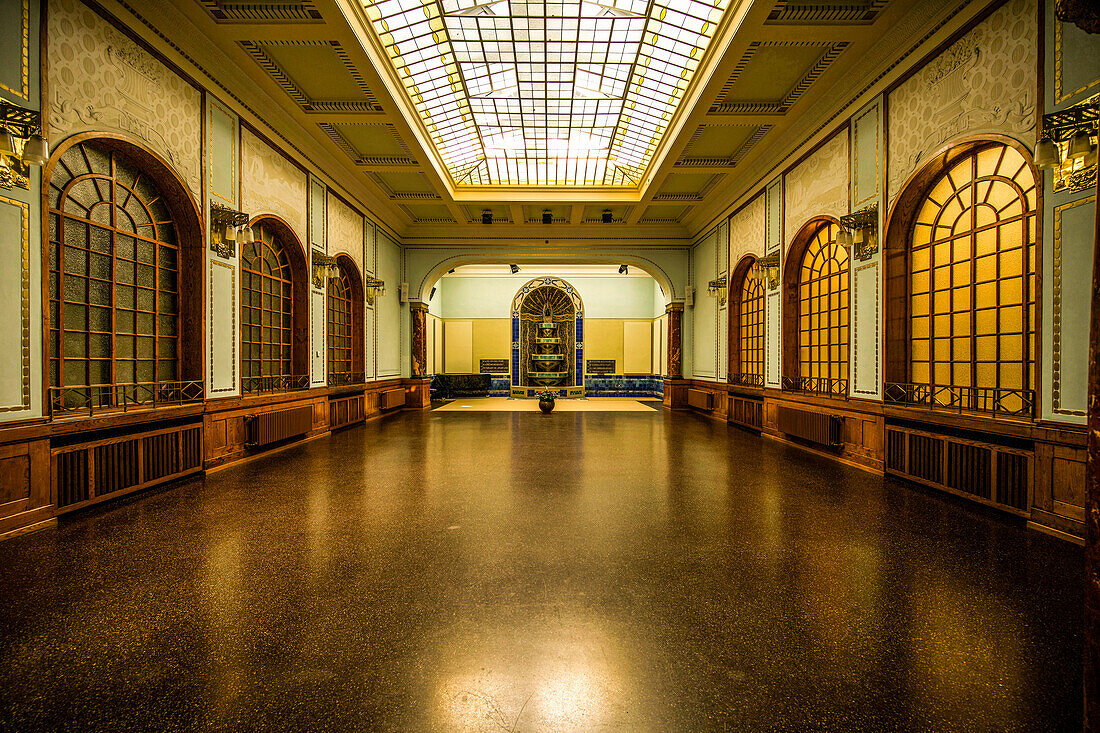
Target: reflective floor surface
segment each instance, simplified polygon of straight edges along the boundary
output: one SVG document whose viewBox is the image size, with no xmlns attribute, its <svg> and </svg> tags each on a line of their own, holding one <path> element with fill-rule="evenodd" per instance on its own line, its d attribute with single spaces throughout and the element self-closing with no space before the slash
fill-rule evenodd
<svg viewBox="0 0 1100 733">
<path fill-rule="evenodd" d="M 688 414 L 648 413 L 424 413 L 397 415 L 69 519 L 60 528 L 0 543 L 0 730 L 764 731 L 783 730 L 1061 731 L 1081 729 L 1083 571 L 1080 548 L 1025 529 L 1000 515 L 912 486 L 888 480 Z"/>
</svg>

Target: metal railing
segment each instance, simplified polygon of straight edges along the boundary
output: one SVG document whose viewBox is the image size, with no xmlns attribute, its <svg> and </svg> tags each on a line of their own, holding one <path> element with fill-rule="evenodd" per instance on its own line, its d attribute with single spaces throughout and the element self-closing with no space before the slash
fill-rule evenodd
<svg viewBox="0 0 1100 733">
<path fill-rule="evenodd" d="M 781 381 L 781 386 L 783 390 L 799 392 L 843 397 L 847 396 L 849 383 L 847 379 L 835 378 L 807 377 L 788 377 L 784 376 Z"/>
<path fill-rule="evenodd" d="M 764 378 L 763 374 L 730 374 L 728 377 L 728 383 L 737 385 L 759 387 L 764 387 Z"/>
<path fill-rule="evenodd" d="M 1013 417 L 1029 418 L 1034 416 L 1035 390 L 979 387 L 970 387 L 886 382 L 884 386 L 884 403 L 923 407 L 932 410 L 959 412 L 972 412 Z"/>
<path fill-rule="evenodd" d="M 330 372 L 328 375 L 327 384 L 331 387 L 343 386 L 364 383 L 366 375 L 362 372 Z"/>
<path fill-rule="evenodd" d="M 125 412 L 136 409 L 145 409 L 202 402 L 204 398 L 204 383 L 200 380 L 176 381 L 89 385 L 71 385 L 49 388 L 49 409 L 52 416 L 61 416 L 80 413 L 90 415 L 112 412 Z"/>
<path fill-rule="evenodd" d="M 309 375 L 272 375 L 242 378 L 241 383 L 242 394 L 254 394 L 274 392 L 284 392 L 308 389 L 310 380 Z"/>
</svg>

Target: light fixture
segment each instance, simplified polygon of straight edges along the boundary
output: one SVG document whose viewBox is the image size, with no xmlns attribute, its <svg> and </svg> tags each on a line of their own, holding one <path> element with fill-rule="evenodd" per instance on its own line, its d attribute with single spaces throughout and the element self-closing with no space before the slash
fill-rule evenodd
<svg viewBox="0 0 1100 733">
<path fill-rule="evenodd" d="M 312 277 L 312 283 L 314 287 L 319 289 L 324 288 L 326 280 L 339 277 L 339 268 L 336 257 L 327 255 L 319 250 L 313 249 L 311 253 Z"/>
<path fill-rule="evenodd" d="M 548 208 L 542 212 L 542 223 L 547 225 L 552 223 L 553 217 L 551 212 Z"/>
<path fill-rule="evenodd" d="M 515 264 L 510 264 L 512 265 L 509 265 L 511 273 L 513 274 L 517 274 L 520 270 L 519 266 Z"/>
<path fill-rule="evenodd" d="M 623 275 L 628 274 L 628 266 L 625 264 L 621 264 L 618 269 L 618 273 Z"/>
<path fill-rule="evenodd" d="M 482 223 L 487 225 L 492 224 L 493 220 L 493 215 L 491 209 L 484 209 L 482 213 Z"/>
<path fill-rule="evenodd" d="M 1095 188 L 1097 172 L 1096 157 L 1096 141 L 1100 119 L 1100 95 L 1096 95 L 1066 109 L 1044 115 L 1039 141 L 1036 145 L 1034 159 L 1036 166 L 1053 170 L 1052 190 L 1076 192 Z"/>
<path fill-rule="evenodd" d="M 878 221 L 877 202 L 863 209 L 841 217 L 839 221 L 840 229 L 837 236 L 837 243 L 849 250 L 854 250 L 856 257 L 862 261 L 868 259 L 878 252 L 877 231 Z"/>
<path fill-rule="evenodd" d="M 1034 160 L 1037 166 L 1044 169 L 1053 169 L 1061 163 L 1060 150 L 1058 146 L 1049 138 L 1045 138 L 1036 145 Z"/>
<path fill-rule="evenodd" d="M 48 161 L 49 149 L 47 142 L 41 135 L 41 117 L 39 112 L 14 105 L 0 99 L 0 187 L 9 189 L 15 187 L 30 190 L 29 166 L 42 166 Z"/>
<path fill-rule="evenodd" d="M 612 223 L 613 219 L 612 212 L 610 209 L 603 209 L 601 218 L 603 224 Z"/>
<path fill-rule="evenodd" d="M 754 278 L 762 282 L 766 282 L 769 290 L 773 289 L 778 286 L 779 278 L 779 274 L 780 256 L 778 252 L 772 254 L 761 258 L 757 258 L 753 264 L 752 269 Z"/>
<path fill-rule="evenodd" d="M 249 216 L 245 213 L 234 210 L 215 201 L 210 208 L 210 246 L 212 251 L 224 258 L 231 258 L 236 256 L 236 245 L 246 246 L 255 240 L 251 228 L 247 226 Z"/>
<path fill-rule="evenodd" d="M 374 305 L 375 301 L 376 295 L 381 296 L 385 294 L 385 285 L 383 281 L 368 274 L 364 279 L 364 290 L 366 302 L 370 305 Z"/>
<path fill-rule="evenodd" d="M 437 287 L 433 286 L 429 294 L 429 298 L 428 299 L 429 301 L 433 299 L 437 291 Z"/>
</svg>

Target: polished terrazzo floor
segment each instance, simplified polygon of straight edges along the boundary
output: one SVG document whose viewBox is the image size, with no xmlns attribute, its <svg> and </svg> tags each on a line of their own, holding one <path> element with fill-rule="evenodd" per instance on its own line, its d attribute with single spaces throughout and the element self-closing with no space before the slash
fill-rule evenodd
<svg viewBox="0 0 1100 733">
<path fill-rule="evenodd" d="M 1082 550 L 951 499 L 887 480 L 689 414 L 649 413 L 418 413 L 386 418 L 249 463 L 74 517 L 57 529 L 0 542 L 0 730 L 760 731 L 781 730 L 1061 731 L 1081 729 Z"/>
</svg>

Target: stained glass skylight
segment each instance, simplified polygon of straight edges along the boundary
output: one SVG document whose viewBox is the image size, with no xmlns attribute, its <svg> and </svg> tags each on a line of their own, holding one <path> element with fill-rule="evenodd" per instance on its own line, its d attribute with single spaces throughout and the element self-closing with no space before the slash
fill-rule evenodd
<svg viewBox="0 0 1100 733">
<path fill-rule="evenodd" d="M 637 185 L 687 88 L 730 0 L 567 0 L 548 2 L 517 0 L 362 0 L 366 14 L 456 185 Z"/>
</svg>

